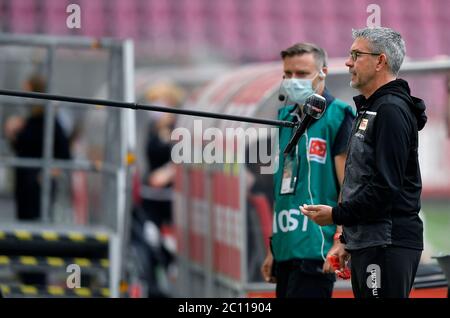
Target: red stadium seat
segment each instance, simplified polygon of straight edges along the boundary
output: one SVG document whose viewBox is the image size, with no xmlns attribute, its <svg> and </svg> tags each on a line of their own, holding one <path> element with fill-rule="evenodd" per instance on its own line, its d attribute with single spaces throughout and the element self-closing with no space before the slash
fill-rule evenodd
<svg viewBox="0 0 450 318">
<path fill-rule="evenodd" d="M 43 28 L 43 32 L 53 34 L 63 35 L 69 33 L 69 29 L 66 23 L 69 13 L 66 12 L 67 7 L 67 3 L 57 0 L 42 0 L 43 16 L 42 24 Z"/>
<path fill-rule="evenodd" d="M 85 0 L 81 0 L 77 3 L 79 3 L 80 7 L 83 8 L 82 13 L 82 26 L 80 30 L 82 34 L 97 37 L 104 36 L 108 35 L 107 24 L 107 18 L 103 7 L 103 3 L 100 1 Z"/>
<path fill-rule="evenodd" d="M 139 22 L 138 16 L 137 1 L 129 1 L 115 0 L 111 2 L 112 8 L 112 12 L 111 14 L 114 22 L 114 35 L 119 38 L 127 38 L 138 39 L 139 32 L 138 28 Z"/>
<path fill-rule="evenodd" d="M 18 0 L 14 1 L 10 1 L 10 27 L 12 32 L 19 33 L 31 33 L 35 32 L 37 28 L 36 21 L 37 14 L 36 1 L 32 0 Z"/>
</svg>

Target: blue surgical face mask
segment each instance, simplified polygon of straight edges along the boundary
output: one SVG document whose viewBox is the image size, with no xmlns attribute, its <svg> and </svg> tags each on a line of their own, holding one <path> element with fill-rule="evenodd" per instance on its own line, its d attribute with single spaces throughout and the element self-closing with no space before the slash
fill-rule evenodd
<svg viewBox="0 0 450 318">
<path fill-rule="evenodd" d="M 283 87 L 288 95 L 290 100 L 300 105 L 304 105 L 307 98 L 316 93 L 312 86 L 312 82 L 317 75 L 312 79 L 300 79 L 296 78 L 284 79 L 283 83 Z"/>
</svg>

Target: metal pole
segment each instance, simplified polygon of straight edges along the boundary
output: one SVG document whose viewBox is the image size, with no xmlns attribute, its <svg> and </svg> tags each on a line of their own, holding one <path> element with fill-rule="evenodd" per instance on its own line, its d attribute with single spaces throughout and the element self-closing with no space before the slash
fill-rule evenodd
<svg viewBox="0 0 450 318">
<path fill-rule="evenodd" d="M 116 140 L 116 148 L 107 147 L 104 152 L 105 157 L 116 166 L 115 176 L 112 178 L 113 182 L 106 181 L 106 195 L 103 199 L 103 205 L 109 212 L 106 217 L 116 235 L 116 243 L 110 252 L 111 256 L 111 261 L 115 264 L 111 278 L 110 284 L 112 292 L 112 297 L 119 297 L 118 293 L 121 279 L 121 259 L 122 254 L 121 250 L 122 240 L 120 228 L 120 216 L 125 203 L 123 196 L 125 181 L 125 174 L 123 170 L 123 164 L 124 156 L 122 152 L 123 142 L 123 133 L 120 110 L 112 110 L 108 112 L 108 121 L 106 125 L 106 134 L 105 136 L 107 143 Z M 118 48 L 114 48 L 109 52 L 108 71 L 108 98 L 123 100 L 124 96 L 123 91 L 123 87 L 120 82 L 120 79 L 123 75 L 120 68 L 121 64 L 121 50 Z"/>
<path fill-rule="evenodd" d="M 54 154 L 53 153 L 55 122 L 55 117 L 56 115 L 54 106 L 49 101 L 45 105 L 44 127 L 43 138 L 43 166 L 41 171 L 43 176 L 42 180 L 41 195 L 41 219 L 44 223 L 48 223 L 51 218 L 50 212 L 51 208 L 51 168 L 50 164 Z M 53 67 L 55 51 L 55 47 L 50 45 L 47 49 L 46 69 L 47 83 L 47 91 L 51 92 L 52 88 Z"/>
<path fill-rule="evenodd" d="M 213 113 L 211 112 L 190 110 L 150 105 L 146 105 L 137 103 L 123 102 L 101 99 L 92 99 L 61 95 L 50 94 L 9 90 L 0 89 L 0 95 L 39 99 L 50 100 L 83 104 L 94 105 L 98 105 L 121 108 L 127 108 L 137 110 L 155 111 L 160 112 L 173 113 L 177 114 L 229 120 L 277 126 L 294 127 L 295 123 L 287 121 L 274 120 L 248 117 L 233 115 Z"/>
<path fill-rule="evenodd" d="M 34 34 L 30 35 L 26 34 L 20 34 L 0 33 L 0 45 L 8 45 L 34 47 L 45 47 L 49 46 L 79 49 L 103 49 L 116 48 L 121 46 L 121 41 L 113 38 L 105 38 L 83 37 L 79 36 L 75 37 L 67 36 L 57 36 L 53 35 L 51 36 Z"/>
<path fill-rule="evenodd" d="M 119 280 L 118 285 L 124 276 L 124 263 L 129 232 L 129 217 L 131 210 L 131 188 L 128 186 L 132 183 L 131 176 L 131 168 L 126 161 L 127 153 L 134 147 L 135 139 L 134 114 L 130 114 L 131 110 L 123 108 L 120 112 L 120 130 L 121 134 L 120 139 L 120 159 L 117 189 L 117 229 L 119 241 L 120 253 L 118 269 L 119 271 Z M 121 98 L 128 102 L 134 101 L 134 49 L 132 41 L 128 40 L 123 43 L 119 53 L 120 53 L 118 61 L 122 65 L 119 83 L 122 94 Z"/>
</svg>

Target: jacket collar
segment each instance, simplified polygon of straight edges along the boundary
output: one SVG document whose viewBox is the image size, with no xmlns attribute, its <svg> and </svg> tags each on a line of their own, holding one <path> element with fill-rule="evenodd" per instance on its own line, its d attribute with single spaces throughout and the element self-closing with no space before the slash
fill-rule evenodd
<svg viewBox="0 0 450 318">
<path fill-rule="evenodd" d="M 367 106 L 367 100 L 364 95 L 357 95 L 359 96 L 354 96 L 353 99 L 356 107 L 358 111 L 363 108 Z"/>
<path fill-rule="evenodd" d="M 322 95 L 326 100 L 327 107 L 328 106 L 335 100 L 335 97 L 331 95 L 331 94 L 327 87 L 326 86 Z"/>
</svg>

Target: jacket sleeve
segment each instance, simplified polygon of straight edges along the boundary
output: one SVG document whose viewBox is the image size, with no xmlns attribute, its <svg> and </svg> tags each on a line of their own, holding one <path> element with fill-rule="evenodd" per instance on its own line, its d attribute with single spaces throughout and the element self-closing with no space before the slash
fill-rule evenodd
<svg viewBox="0 0 450 318">
<path fill-rule="evenodd" d="M 393 104 L 384 104 L 379 107 L 377 117 L 373 127 L 375 155 L 375 173 L 365 187 L 353 197 L 333 208 L 332 214 L 334 223 L 340 225 L 351 226 L 363 222 L 374 221 L 388 213 L 393 201 L 401 190 L 408 159 L 413 128 L 407 114 L 400 106 Z"/>
</svg>

